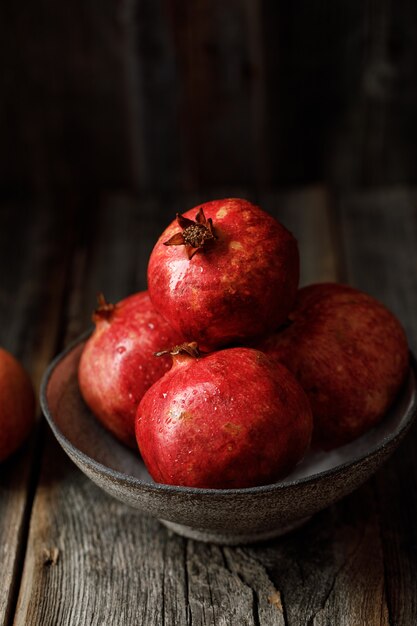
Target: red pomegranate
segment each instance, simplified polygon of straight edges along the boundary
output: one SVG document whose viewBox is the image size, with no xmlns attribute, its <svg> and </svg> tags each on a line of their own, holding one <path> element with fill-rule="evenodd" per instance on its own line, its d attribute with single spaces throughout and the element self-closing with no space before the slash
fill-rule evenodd
<svg viewBox="0 0 417 626">
<path fill-rule="evenodd" d="M 78 378 L 81 393 L 85 401 L 102 424 L 120 440 L 130 447 L 137 448 L 134 430 L 134 423 L 137 406 L 146 390 L 171 367 L 171 359 L 167 356 L 160 359 L 154 357 L 154 352 L 165 348 L 182 339 L 153 308 L 147 292 L 141 292 L 130 296 L 114 305 L 105 302 L 102 296 L 99 305 L 93 316 L 96 327 L 83 350 L 79 366 Z"/>
<path fill-rule="evenodd" d="M 148 266 L 148 285 L 150 296 L 155 307 L 179 333 L 189 340 L 198 342 L 201 349 L 208 350 L 261 335 L 273 330 L 285 320 L 295 300 L 299 277 L 299 256 L 296 239 L 277 220 L 250 202 L 242 199 L 231 198 L 204 203 L 180 216 L 165 230 L 153 249 Z"/>
<path fill-rule="evenodd" d="M 383 416 L 395 398 L 408 370 L 409 359 L 407 340 L 402 326 L 392 313 L 372 297 L 351 287 L 333 283 L 316 284 L 300 289 L 287 326 L 264 340 L 258 347 L 293 372 L 308 396 L 312 407 L 314 419 L 313 443 L 326 450 L 348 443 L 375 425 Z"/>
<path fill-rule="evenodd" d="M 167 484 L 206 488 L 241 488 L 271 483 L 287 474 L 303 456 L 309 444 L 312 430 L 312 416 L 307 397 L 291 373 L 283 366 L 276 366 L 264 353 L 248 348 L 232 348 L 219 351 L 200 358 L 196 352 L 196 343 L 180 345 L 171 352 L 174 362 L 172 369 L 153 385 L 144 396 L 138 407 L 136 422 L 136 436 L 141 453 L 149 472 L 155 481 Z"/>
<path fill-rule="evenodd" d="M 16 451 L 28 436 L 35 423 L 35 398 L 32 384 L 28 375 L 18 360 L 6 350 L 0 348 L 0 463 Z"/>
</svg>

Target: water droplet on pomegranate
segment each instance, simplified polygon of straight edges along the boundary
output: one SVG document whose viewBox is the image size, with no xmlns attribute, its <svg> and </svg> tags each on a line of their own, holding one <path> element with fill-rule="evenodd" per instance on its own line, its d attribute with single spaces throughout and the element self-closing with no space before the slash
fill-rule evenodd
<svg viewBox="0 0 417 626">
<path fill-rule="evenodd" d="M 165 398 L 167 397 L 167 393 L 162 393 L 162 397 Z"/>
<path fill-rule="evenodd" d="M 119 354 L 123 354 L 126 350 L 127 349 L 123 346 L 121 345 L 116 348 L 118 349 L 116 349 Z"/>
<path fill-rule="evenodd" d="M 148 323 L 148 328 L 152 330 L 153 330 L 155 326 L 154 325 L 153 323 Z"/>
</svg>

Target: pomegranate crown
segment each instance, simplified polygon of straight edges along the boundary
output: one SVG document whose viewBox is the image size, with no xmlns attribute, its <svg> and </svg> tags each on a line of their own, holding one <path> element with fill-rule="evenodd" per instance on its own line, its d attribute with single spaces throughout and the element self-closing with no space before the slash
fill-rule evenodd
<svg viewBox="0 0 417 626">
<path fill-rule="evenodd" d="M 154 355 L 158 357 L 169 354 L 174 357 L 180 355 L 187 355 L 194 358 L 200 358 L 200 353 L 197 342 L 186 342 L 175 346 L 170 349 L 164 350 L 159 352 L 155 352 Z"/>
<path fill-rule="evenodd" d="M 191 259 L 198 250 L 205 247 L 207 243 L 216 239 L 211 217 L 207 219 L 201 206 L 194 221 L 185 217 L 179 213 L 176 214 L 176 219 L 179 225 L 184 230 L 175 234 L 168 240 L 163 243 L 167 246 L 176 245 L 184 245 L 189 259 Z"/>
<path fill-rule="evenodd" d="M 95 324 L 99 321 L 104 320 L 109 321 L 111 318 L 115 309 L 115 305 L 106 301 L 105 296 L 100 292 L 97 296 L 98 307 L 94 311 L 92 315 L 92 320 Z"/>
</svg>

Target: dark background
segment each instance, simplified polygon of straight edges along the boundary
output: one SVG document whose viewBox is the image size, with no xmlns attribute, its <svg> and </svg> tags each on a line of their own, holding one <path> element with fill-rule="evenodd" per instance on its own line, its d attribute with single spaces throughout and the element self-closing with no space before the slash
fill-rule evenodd
<svg viewBox="0 0 417 626">
<path fill-rule="evenodd" d="M 24 3 L 1 3 L 0 21 L 3 70 L 0 80 L 0 190 L 3 196 L 27 195 L 41 197 L 56 191 L 99 194 L 113 189 L 128 192 L 201 192 L 209 196 L 241 185 L 256 190 L 271 187 L 287 188 L 319 181 L 338 189 L 416 182 L 417 151 L 417 3 L 382 0 L 292 1 L 260 0 L 195 0 L 191 2 L 166 0 L 75 0 L 63 4 L 48 0 Z"/>
</svg>

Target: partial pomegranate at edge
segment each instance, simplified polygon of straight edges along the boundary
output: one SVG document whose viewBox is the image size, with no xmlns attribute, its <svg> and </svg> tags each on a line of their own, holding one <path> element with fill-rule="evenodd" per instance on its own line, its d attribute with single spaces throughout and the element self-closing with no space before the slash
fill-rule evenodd
<svg viewBox="0 0 417 626">
<path fill-rule="evenodd" d="M 17 359 L 7 351 L 0 347 L 0 463 L 12 455 L 22 444 L 29 434 L 35 424 L 35 397 L 31 380 L 23 367 Z"/>
<path fill-rule="evenodd" d="M 231 348 L 212 353 L 201 358 L 195 352 L 195 344 L 186 344 L 173 351 L 174 366 L 146 392 L 139 405 L 136 420 L 136 435 L 140 451 L 149 472 L 155 481 L 167 484 L 206 488 L 235 488 L 255 486 L 274 482 L 289 473 L 305 453 L 310 441 L 312 428 L 311 408 L 304 392 L 291 373 L 284 366 L 276 366 L 264 353 L 246 348 Z"/>
<path fill-rule="evenodd" d="M 101 423 L 121 441 L 132 448 L 136 448 L 134 425 L 137 406 L 146 390 L 172 366 L 170 357 L 155 358 L 153 353 L 179 342 L 181 338 L 154 309 L 147 292 L 139 292 L 124 299 L 115 305 L 106 303 L 103 298 L 93 317 L 96 327 L 83 350 L 79 366 L 78 378 L 81 393 L 86 403 Z"/>
<path fill-rule="evenodd" d="M 295 300 L 299 277 L 299 254 L 296 240 L 290 232 L 270 215 L 247 200 L 235 198 L 206 202 L 180 215 L 163 233 L 153 249 L 148 266 L 148 290 L 154 306 L 185 339 L 198 342 L 201 349 L 208 351 L 235 342 L 242 342 L 275 329 L 276 325 L 284 322 Z"/>
<path fill-rule="evenodd" d="M 295 306 L 290 314 L 288 325 L 257 344 L 257 348 L 262 350 L 277 362 L 285 365 L 296 377 L 308 396 L 312 407 L 314 419 L 313 443 L 319 447 L 328 450 L 352 441 L 376 424 L 384 415 L 394 400 L 405 378 L 409 365 L 409 354 L 406 336 L 400 323 L 390 311 L 372 297 L 351 287 L 334 283 L 324 283 L 307 286 L 299 290 Z"/>
</svg>

